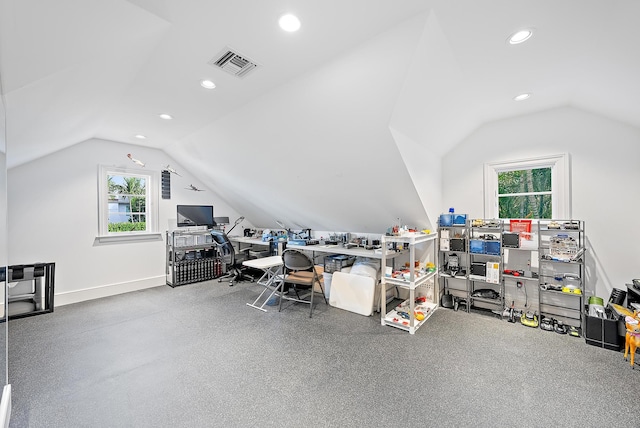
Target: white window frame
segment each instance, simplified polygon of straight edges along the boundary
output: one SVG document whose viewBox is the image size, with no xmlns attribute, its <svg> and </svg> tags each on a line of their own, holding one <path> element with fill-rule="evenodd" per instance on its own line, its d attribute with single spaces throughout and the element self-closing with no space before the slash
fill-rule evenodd
<svg viewBox="0 0 640 428">
<path fill-rule="evenodd" d="M 532 158 L 520 160 L 485 163 L 484 168 L 484 214 L 485 218 L 498 218 L 499 214 L 498 187 L 498 174 L 502 172 L 520 170 L 543 168 L 551 168 L 552 194 L 552 218 L 557 219 L 571 219 L 571 207 L 570 158 L 568 153 L 563 154 Z"/>
<path fill-rule="evenodd" d="M 159 205 L 158 199 L 159 189 L 159 174 L 155 171 L 150 171 L 128 168 L 122 168 L 113 166 L 99 165 L 98 180 L 98 213 L 99 227 L 97 239 L 99 242 L 124 241 L 156 239 L 161 238 L 158 227 L 159 221 L 158 209 Z M 108 175 L 128 175 L 142 178 L 146 180 L 146 231 L 116 232 L 108 232 L 109 215 L 108 190 Z"/>
</svg>

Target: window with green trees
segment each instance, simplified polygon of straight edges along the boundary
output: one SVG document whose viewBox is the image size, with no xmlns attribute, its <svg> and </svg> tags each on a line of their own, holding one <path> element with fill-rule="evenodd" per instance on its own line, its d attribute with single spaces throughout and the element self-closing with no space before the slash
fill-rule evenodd
<svg viewBox="0 0 640 428">
<path fill-rule="evenodd" d="M 158 181 L 158 172 L 129 168 L 122 168 L 106 166 L 100 166 L 99 171 L 99 236 L 104 238 L 129 236 L 133 239 L 141 239 L 141 235 L 157 233 Z"/>
<path fill-rule="evenodd" d="M 570 160 L 569 153 L 516 160 L 497 161 L 484 164 L 484 212 L 485 218 L 517 219 L 521 218 L 540 219 L 561 219 L 570 218 L 571 214 L 570 185 Z"/>
<path fill-rule="evenodd" d="M 552 218 L 552 180 L 551 168 L 537 168 L 498 172 L 498 205 L 500 218 L 524 218 L 547 219 Z"/>
<path fill-rule="evenodd" d="M 126 175 L 107 175 L 108 191 L 108 232 L 116 232 L 146 231 L 146 189 L 147 181 L 145 177 Z"/>
</svg>

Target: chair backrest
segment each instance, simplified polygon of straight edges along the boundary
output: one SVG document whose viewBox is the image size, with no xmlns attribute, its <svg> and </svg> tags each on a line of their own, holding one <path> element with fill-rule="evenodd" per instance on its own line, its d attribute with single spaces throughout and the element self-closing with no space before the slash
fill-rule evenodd
<svg viewBox="0 0 640 428">
<path fill-rule="evenodd" d="M 282 254 L 282 258 L 284 267 L 288 270 L 293 271 L 312 271 L 314 267 L 314 263 L 307 255 L 300 251 L 295 249 L 286 249 Z"/>
<path fill-rule="evenodd" d="M 235 264 L 235 251 L 233 245 L 224 232 L 216 230 L 211 230 L 212 237 L 218 248 L 220 255 L 225 259 L 225 263 L 230 264 Z"/>
</svg>

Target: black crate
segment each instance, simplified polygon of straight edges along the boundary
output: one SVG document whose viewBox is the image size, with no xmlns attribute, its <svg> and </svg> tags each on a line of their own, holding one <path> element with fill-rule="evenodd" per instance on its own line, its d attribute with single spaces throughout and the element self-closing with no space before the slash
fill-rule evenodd
<svg viewBox="0 0 640 428">
<path fill-rule="evenodd" d="M 486 263 L 475 262 L 471 264 L 470 270 L 472 275 L 483 276 L 481 277 L 486 277 Z"/>
<path fill-rule="evenodd" d="M 466 251 L 466 240 L 463 238 L 451 238 L 450 241 L 450 251 L 453 251 L 462 252 Z"/>
<path fill-rule="evenodd" d="M 585 315 L 585 322 L 584 335 L 586 343 L 592 345 L 597 346 L 616 351 L 621 351 L 624 347 L 624 342 L 625 338 L 619 334 L 619 328 L 618 324 L 620 321 L 616 319 L 611 319 L 589 316 L 587 312 Z"/>
<path fill-rule="evenodd" d="M 519 233 L 517 233 L 505 232 L 502 236 L 502 241 L 503 247 L 510 248 L 519 248 L 520 246 L 520 238 Z"/>
</svg>

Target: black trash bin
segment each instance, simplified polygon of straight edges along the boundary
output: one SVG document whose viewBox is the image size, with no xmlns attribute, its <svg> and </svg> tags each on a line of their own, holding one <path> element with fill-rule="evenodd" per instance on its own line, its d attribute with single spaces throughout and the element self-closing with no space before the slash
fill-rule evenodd
<svg viewBox="0 0 640 428">
<path fill-rule="evenodd" d="M 609 299 L 608 303 L 611 303 L 623 306 L 626 298 L 626 291 L 619 289 L 613 288 L 612 292 Z"/>
</svg>

